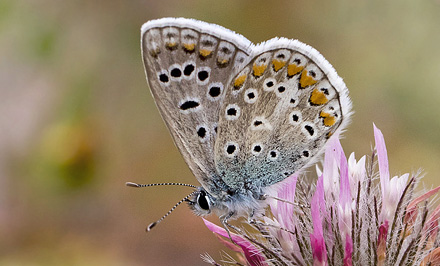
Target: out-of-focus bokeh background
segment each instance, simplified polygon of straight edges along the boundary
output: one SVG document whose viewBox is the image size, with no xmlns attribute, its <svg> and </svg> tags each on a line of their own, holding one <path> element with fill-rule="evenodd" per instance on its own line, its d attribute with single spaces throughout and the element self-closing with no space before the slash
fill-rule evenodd
<svg viewBox="0 0 440 266">
<path fill-rule="evenodd" d="M 370 154 L 373 143 L 373 121 L 383 131 L 387 143 L 392 174 L 401 174 L 424 169 L 426 187 L 440 184 L 440 106 L 440 0 L 301 1 L 291 0 L 277 1 L 255 0 L 221 1 L 202 0 L 68 1 L 44 0 L 0 0 L 0 265 L 205 265 L 198 255 L 207 252 L 219 260 L 222 247 L 215 238 L 185 206 L 177 209 L 167 220 L 150 233 L 144 234 L 145 226 L 163 215 L 172 205 L 190 192 L 187 188 L 165 187 L 140 190 L 124 187 L 125 181 L 150 182 L 176 181 L 197 184 L 174 145 L 157 111 L 145 80 L 140 53 L 140 26 L 148 20 L 168 16 L 190 17 L 222 25 L 242 34 L 255 43 L 277 36 L 296 38 L 315 47 L 330 61 L 349 87 L 356 113 L 342 143 L 347 153 L 354 151 L 357 155 Z"/>
</svg>

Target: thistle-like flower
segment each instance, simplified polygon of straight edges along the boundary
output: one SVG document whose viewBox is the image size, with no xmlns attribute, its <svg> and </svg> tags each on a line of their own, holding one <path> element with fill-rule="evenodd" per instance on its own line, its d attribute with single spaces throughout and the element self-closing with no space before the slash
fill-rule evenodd
<svg viewBox="0 0 440 266">
<path fill-rule="evenodd" d="M 322 171 L 317 168 L 318 178 L 316 184 L 310 185 L 305 178 L 294 175 L 287 180 L 278 192 L 277 199 L 271 199 L 269 211 L 259 219 L 249 222 L 250 226 L 231 236 L 234 243 L 228 241 L 228 231 L 205 220 L 205 224 L 229 248 L 239 254 L 238 260 L 230 259 L 224 263 L 235 265 L 249 265 L 253 266 L 272 265 L 311 265 L 315 266 L 334 265 L 418 265 L 429 266 L 440 265 L 440 237 L 438 233 L 440 214 L 440 205 L 436 207 L 428 200 L 440 190 L 440 187 L 418 194 L 415 189 L 419 179 L 418 175 L 411 176 L 407 174 L 390 178 L 386 146 L 382 132 L 374 126 L 375 148 L 371 157 L 364 156 L 357 161 L 352 153 L 347 160 L 338 139 L 331 140 L 325 153 Z M 204 260 L 213 265 L 220 265 L 206 254 Z M 377 161 L 378 171 L 374 170 Z"/>
</svg>

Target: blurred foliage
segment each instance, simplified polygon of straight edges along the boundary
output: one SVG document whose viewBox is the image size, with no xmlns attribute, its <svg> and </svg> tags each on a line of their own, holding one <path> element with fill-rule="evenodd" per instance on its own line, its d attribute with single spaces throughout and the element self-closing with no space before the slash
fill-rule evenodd
<svg viewBox="0 0 440 266">
<path fill-rule="evenodd" d="M 160 217 L 176 202 L 190 192 L 184 188 L 156 188 L 141 190 L 125 188 L 124 181 L 135 181 L 144 183 L 170 181 L 197 183 L 174 146 L 149 93 L 140 56 L 139 28 L 147 20 L 168 16 L 196 18 L 224 26 L 242 34 L 255 43 L 279 36 L 298 39 L 315 47 L 332 63 L 349 87 L 354 106 L 355 116 L 342 141 L 346 152 L 355 151 L 357 155 L 370 154 L 373 141 L 373 122 L 383 131 L 387 143 L 391 171 L 394 175 L 425 169 L 425 186 L 439 185 L 440 151 L 439 85 L 437 81 L 440 70 L 440 2 L 436 0 L 417 1 L 403 0 L 268 1 L 258 0 L 217 1 L 207 0 L 66 1 L 44 0 L 25 1 L 1 0 L 0 8 L 0 265 L 204 265 L 198 254 L 208 252 L 218 259 L 221 248 L 200 220 L 183 207 L 176 210 L 166 221 L 146 235 L 143 227 Z"/>
</svg>

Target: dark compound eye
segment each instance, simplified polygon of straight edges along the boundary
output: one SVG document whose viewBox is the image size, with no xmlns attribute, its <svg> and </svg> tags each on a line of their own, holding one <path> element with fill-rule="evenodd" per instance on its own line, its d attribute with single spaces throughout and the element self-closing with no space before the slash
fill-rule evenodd
<svg viewBox="0 0 440 266">
<path fill-rule="evenodd" d="M 208 197 L 204 191 L 202 189 L 199 194 L 197 198 L 197 202 L 201 209 L 206 210 L 210 210 L 210 205 Z"/>
<path fill-rule="evenodd" d="M 193 72 L 195 68 L 194 65 L 188 64 L 190 65 L 187 65 L 184 69 L 184 75 L 186 76 L 190 76 L 192 72 Z"/>
</svg>

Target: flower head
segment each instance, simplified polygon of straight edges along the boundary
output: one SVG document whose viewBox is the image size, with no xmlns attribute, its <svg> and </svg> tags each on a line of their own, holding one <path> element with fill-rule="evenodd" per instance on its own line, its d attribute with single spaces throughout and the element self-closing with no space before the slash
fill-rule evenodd
<svg viewBox="0 0 440 266">
<path fill-rule="evenodd" d="M 305 178 L 294 175 L 287 180 L 269 205 L 268 214 L 250 223 L 251 230 L 240 230 L 239 235 L 232 234 L 232 239 L 238 246 L 228 243 L 231 249 L 243 255 L 239 265 L 347 265 L 440 265 L 440 237 L 438 233 L 440 214 L 440 206 L 432 210 L 429 198 L 440 191 L 440 187 L 422 193 L 417 198 L 415 189 L 420 178 L 407 174 L 390 178 L 387 153 L 384 138 L 380 130 L 374 126 L 374 132 L 376 147 L 370 159 L 364 156 L 356 162 L 354 154 L 350 155 L 348 161 L 337 137 L 331 140 L 326 151 L 322 171 L 318 169 L 318 177 L 316 185 L 310 185 Z M 226 238 L 229 234 L 223 229 L 205 221 L 209 229 L 215 233 Z M 220 265 L 212 260 L 206 260 L 214 265 Z M 373 170 L 377 160 L 378 171 Z"/>
</svg>

